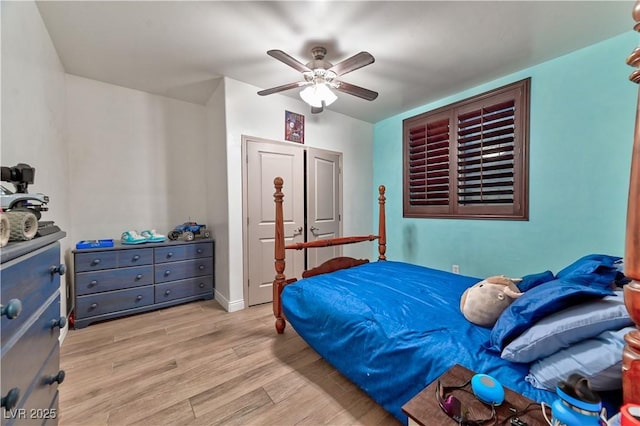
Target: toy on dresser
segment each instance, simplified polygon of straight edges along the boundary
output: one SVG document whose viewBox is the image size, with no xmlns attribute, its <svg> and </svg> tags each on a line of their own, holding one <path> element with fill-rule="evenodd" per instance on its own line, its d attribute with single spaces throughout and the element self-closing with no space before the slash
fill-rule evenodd
<svg viewBox="0 0 640 426">
<path fill-rule="evenodd" d="M 35 168 L 23 163 L 20 163 L 12 167 L 1 166 L 1 181 L 13 183 L 15 189 L 15 193 L 0 185 L 0 247 L 6 246 L 9 241 L 28 241 L 39 235 L 46 235 L 61 231 L 52 221 L 39 221 L 43 212 L 48 210 L 49 197 L 41 193 L 28 193 L 27 189 L 29 184 L 34 184 Z"/>
</svg>

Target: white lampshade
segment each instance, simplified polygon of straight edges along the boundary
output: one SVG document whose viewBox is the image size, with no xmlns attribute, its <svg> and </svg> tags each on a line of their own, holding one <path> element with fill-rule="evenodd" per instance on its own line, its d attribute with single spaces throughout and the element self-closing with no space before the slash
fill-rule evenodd
<svg viewBox="0 0 640 426">
<path fill-rule="evenodd" d="M 326 83 L 319 83 L 307 87 L 300 92 L 301 97 L 305 102 L 313 107 L 319 108 L 323 106 L 323 101 L 325 106 L 332 104 L 337 98 L 337 97 L 329 88 Z"/>
</svg>

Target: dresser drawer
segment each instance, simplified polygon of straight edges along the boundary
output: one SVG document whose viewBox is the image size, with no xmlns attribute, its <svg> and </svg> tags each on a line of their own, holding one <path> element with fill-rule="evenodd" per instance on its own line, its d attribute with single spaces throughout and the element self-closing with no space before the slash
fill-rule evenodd
<svg viewBox="0 0 640 426">
<path fill-rule="evenodd" d="M 75 272 L 93 271 L 98 270 L 114 268 L 117 264 L 117 252 L 113 251 L 94 251 L 96 252 L 78 253 L 75 254 Z"/>
<path fill-rule="evenodd" d="M 213 257 L 213 245 L 210 241 L 206 243 L 199 243 L 193 244 L 186 246 L 186 254 L 187 258 L 196 258 Z"/>
<path fill-rule="evenodd" d="M 171 300 L 183 298 L 199 294 L 212 293 L 213 289 L 213 276 L 202 276 L 204 277 L 193 278 L 182 280 L 174 281 L 162 284 L 155 285 L 155 303 L 160 303 Z"/>
<path fill-rule="evenodd" d="M 52 407 L 57 400 L 59 373 L 59 347 L 57 344 L 52 350 L 44 366 L 39 372 L 31 390 L 20 410 L 18 410 L 17 415 L 13 424 L 43 424 L 57 419 L 58 416 L 57 407 Z M 55 422 L 49 423 L 54 424 Z"/>
<path fill-rule="evenodd" d="M 155 265 L 155 282 L 159 283 L 177 280 L 194 277 L 209 275 L 213 275 L 213 257 L 176 262 L 167 263 L 159 265 Z"/>
<path fill-rule="evenodd" d="M 150 305 L 154 303 L 154 294 L 153 285 L 139 287 L 129 289 L 112 291 L 101 293 L 82 296 L 77 296 L 76 317 L 77 319 L 100 315 L 117 311 L 135 308 Z"/>
<path fill-rule="evenodd" d="M 76 295 L 83 295 L 147 285 L 153 284 L 153 265 L 146 265 L 148 266 L 133 267 L 110 270 L 76 273 Z"/>
<path fill-rule="evenodd" d="M 5 397 L 11 389 L 15 388 L 19 390 L 20 396 L 17 407 L 20 407 L 25 399 L 27 390 L 33 381 L 35 376 L 34 371 L 39 369 L 47 359 L 53 348 L 58 346 L 59 328 L 51 325 L 60 318 L 60 298 L 58 293 L 49 302 L 44 310 L 24 333 L 19 342 L 11 346 L 3 346 L 0 366 L 2 379 L 1 392 Z"/>
<path fill-rule="evenodd" d="M 0 294 L 1 304 L 6 307 L 11 299 L 16 299 L 20 301 L 22 309 L 17 317 L 10 319 L 3 315 L 0 320 L 2 331 L 0 338 L 3 347 L 25 323 L 60 287 L 60 274 L 52 273 L 50 268 L 60 266 L 60 249 L 59 243 L 51 245 L 35 251 L 18 259 L 3 263 L 0 269 L 0 279 L 2 283 L 2 290 Z"/>
<path fill-rule="evenodd" d="M 154 255 L 155 263 L 172 262 L 186 259 L 186 245 L 174 245 L 176 246 L 171 246 L 156 248 L 154 250 Z"/>
<path fill-rule="evenodd" d="M 83 253 L 75 253 L 75 272 L 83 272 L 109 269 L 119 267 L 125 267 L 147 265 L 153 264 L 153 248 L 142 248 L 138 249 L 109 250 L 101 251 L 94 251 Z"/>
<path fill-rule="evenodd" d="M 156 248 L 155 249 L 155 263 L 170 262 L 196 258 L 213 257 L 213 246 L 212 242 L 203 242 L 201 243 L 197 243 Z"/>
<path fill-rule="evenodd" d="M 117 264 L 118 267 L 130 267 L 144 265 L 153 265 L 153 248 L 145 248 L 143 249 L 130 249 L 122 250 L 118 251 L 118 255 Z"/>
</svg>

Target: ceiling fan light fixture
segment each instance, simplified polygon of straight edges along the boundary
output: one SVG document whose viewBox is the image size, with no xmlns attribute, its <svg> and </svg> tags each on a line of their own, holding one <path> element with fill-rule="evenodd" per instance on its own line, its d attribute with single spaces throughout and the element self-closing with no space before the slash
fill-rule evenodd
<svg viewBox="0 0 640 426">
<path fill-rule="evenodd" d="M 337 100 L 337 96 L 332 92 L 326 83 L 318 83 L 305 87 L 300 93 L 300 97 L 308 104 L 313 107 L 319 108 L 330 105 L 336 100 Z"/>
</svg>

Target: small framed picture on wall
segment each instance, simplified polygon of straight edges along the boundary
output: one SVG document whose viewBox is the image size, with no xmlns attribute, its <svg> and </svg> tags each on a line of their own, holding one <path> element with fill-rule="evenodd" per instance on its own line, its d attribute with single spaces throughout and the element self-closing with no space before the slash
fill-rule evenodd
<svg viewBox="0 0 640 426">
<path fill-rule="evenodd" d="M 285 111 L 285 140 L 299 143 L 304 144 L 304 115 L 295 113 L 289 111 Z"/>
</svg>

